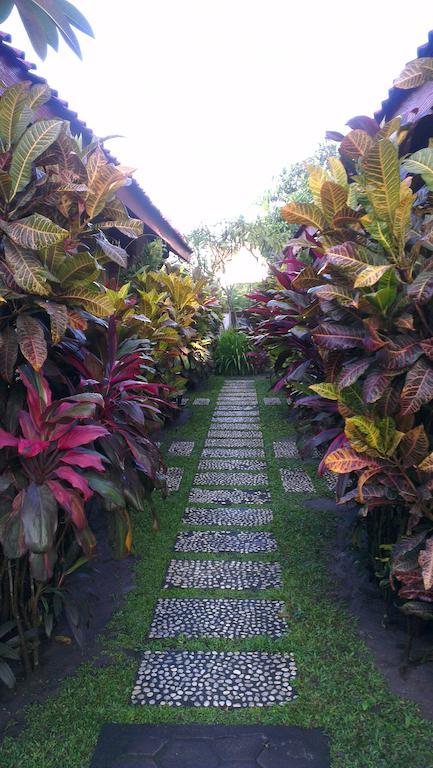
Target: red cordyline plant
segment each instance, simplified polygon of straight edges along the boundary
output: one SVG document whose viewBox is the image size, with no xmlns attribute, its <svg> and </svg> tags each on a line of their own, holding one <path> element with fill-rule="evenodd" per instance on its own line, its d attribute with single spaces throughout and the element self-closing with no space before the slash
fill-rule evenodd
<svg viewBox="0 0 433 768">
<path fill-rule="evenodd" d="M 316 442 L 322 440 L 321 431 L 333 438 L 322 465 L 344 478 L 338 488 L 340 501 L 356 500 L 367 521 L 375 570 L 398 592 L 405 613 L 433 619 L 433 469 L 431 403 L 433 399 L 433 243 L 432 232 L 433 148 L 426 148 L 400 158 L 401 142 L 407 146 L 410 129 L 397 118 L 382 127 L 369 118 L 356 118 L 340 145 L 341 160 L 330 158 L 327 168 L 315 168 L 310 175 L 311 203 L 290 203 L 281 211 L 287 222 L 301 226 L 299 237 L 291 243 L 278 277 L 280 286 L 258 298 L 254 313 L 262 318 L 256 329 L 258 339 L 272 349 L 278 368 L 285 364 L 281 384 L 290 384 L 290 396 L 298 405 L 315 409 L 309 416 Z M 329 422 L 329 412 L 334 412 L 334 425 Z M 326 429 L 317 428 L 321 420 Z"/>
<path fill-rule="evenodd" d="M 94 441 L 108 434 L 106 427 L 81 422 L 91 420 L 101 397 L 95 393 L 78 394 L 52 402 L 50 388 L 44 376 L 35 372 L 28 365 L 20 368 L 20 377 L 26 389 L 26 410 L 19 410 L 16 433 L 0 430 L 0 447 L 8 449 L 3 458 L 2 491 L 4 495 L 1 521 L 0 538 L 6 557 L 17 558 L 29 552 L 31 576 L 38 581 L 45 581 L 51 576 L 57 555 L 55 544 L 59 523 L 59 512 L 64 515 L 64 525 L 70 525 L 82 547 L 90 552 L 93 538 L 89 530 L 84 505 L 94 492 L 86 476 L 87 470 L 91 468 L 98 473 L 104 472 L 103 456 L 92 448 Z"/>
<path fill-rule="evenodd" d="M 9 581 L 9 603 L 6 607 L 12 619 L 11 628 L 16 627 L 26 670 L 30 671 L 28 632 L 32 630 L 34 659 L 37 664 L 37 641 L 33 633 L 50 609 L 44 594 L 45 583 L 52 579 L 55 569 L 58 576 L 55 583 L 60 585 L 70 564 L 70 551 L 76 551 L 72 560 L 76 560 L 80 549 L 90 558 L 93 552 L 95 541 L 88 524 L 85 505 L 94 493 L 92 478 L 104 472 L 104 457 L 94 449 L 94 441 L 108 435 L 108 429 L 90 422 L 102 397 L 96 393 L 77 394 L 53 401 L 50 388 L 45 377 L 28 366 L 22 366 L 19 374 L 26 393 L 26 400 L 10 396 L 8 403 L 9 411 L 7 415 L 10 430 L 0 429 L 0 438 L 2 472 L 0 478 L 1 507 L 0 518 L 0 540 L 7 565 L 7 573 L 2 575 Z M 0 671 L 2 679 L 10 686 L 15 679 L 6 664 Z"/>
<path fill-rule="evenodd" d="M 150 437 L 151 433 L 163 423 L 161 408 L 167 409 L 168 405 L 164 395 L 170 390 L 166 385 L 147 382 L 146 374 L 153 374 L 152 359 L 149 355 L 149 343 L 145 340 L 130 338 L 120 343 L 117 319 L 113 315 L 108 321 L 108 330 L 95 328 L 94 332 L 84 345 L 78 339 L 65 339 L 59 347 L 61 359 L 80 375 L 77 388 L 83 392 L 97 392 L 99 399 L 92 423 L 102 426 L 106 431 L 99 441 L 98 446 L 110 464 L 109 481 L 104 477 L 93 478 L 94 485 L 100 492 L 106 510 L 118 510 L 115 518 L 119 533 L 118 548 L 122 555 L 130 550 L 132 540 L 131 524 L 127 509 L 129 505 L 139 511 L 150 509 L 154 517 L 155 528 L 157 523 L 151 500 L 152 491 L 156 488 L 166 491 L 165 475 L 166 469 L 160 452 Z"/>
</svg>

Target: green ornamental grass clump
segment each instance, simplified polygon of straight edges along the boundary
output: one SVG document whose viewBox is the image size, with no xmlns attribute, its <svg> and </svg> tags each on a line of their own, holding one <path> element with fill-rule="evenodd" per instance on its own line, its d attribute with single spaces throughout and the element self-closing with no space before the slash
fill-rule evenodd
<svg viewBox="0 0 433 768">
<path fill-rule="evenodd" d="M 228 375 L 244 375 L 252 372 L 252 366 L 247 356 L 251 348 L 250 340 L 247 335 L 242 332 L 231 329 L 222 332 L 218 340 L 215 352 L 214 359 L 217 373 Z"/>
</svg>

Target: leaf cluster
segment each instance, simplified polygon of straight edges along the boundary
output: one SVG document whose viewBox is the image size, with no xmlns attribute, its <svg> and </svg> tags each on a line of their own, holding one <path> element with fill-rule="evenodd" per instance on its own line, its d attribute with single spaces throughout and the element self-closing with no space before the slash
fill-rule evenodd
<svg viewBox="0 0 433 768">
<path fill-rule="evenodd" d="M 302 452 L 329 445 L 319 469 L 338 473 L 337 493 L 340 502 L 356 500 L 365 519 L 384 510 L 399 510 L 401 526 L 393 541 L 379 541 L 378 548 L 396 544 L 397 550 L 389 559 L 389 585 L 397 593 L 405 612 L 430 618 L 433 595 L 433 449 L 431 411 L 433 396 L 433 287 L 432 230 L 433 148 L 427 147 L 407 156 L 400 149 L 410 130 L 398 117 L 380 126 L 368 117 L 351 120 L 351 131 L 341 139 L 338 158 L 329 158 L 326 165 L 310 169 L 309 182 L 313 202 L 290 202 L 280 211 L 287 222 L 298 226 L 298 236 L 288 243 L 281 265 L 272 269 L 273 280 L 250 296 L 256 303 L 251 310 L 257 343 L 270 350 L 279 378 L 275 388 L 286 387 L 299 420 Z M 407 546 L 403 554 L 398 548 L 402 531 L 419 549 Z"/>
</svg>

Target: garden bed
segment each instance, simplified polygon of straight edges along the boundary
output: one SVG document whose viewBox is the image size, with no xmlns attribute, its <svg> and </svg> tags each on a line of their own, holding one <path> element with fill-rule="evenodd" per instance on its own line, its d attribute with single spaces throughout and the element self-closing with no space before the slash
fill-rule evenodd
<svg viewBox="0 0 433 768">
<path fill-rule="evenodd" d="M 114 559 L 112 548 L 108 539 L 106 523 L 106 513 L 100 509 L 94 509 L 89 515 L 89 521 L 99 544 L 95 558 L 70 577 L 68 585 L 71 595 L 79 601 L 84 599 L 86 616 L 84 631 L 85 641 L 81 648 L 74 640 L 64 615 L 60 619 L 53 631 L 53 639 L 42 638 L 39 667 L 31 674 L 30 678 L 25 677 L 21 665 L 16 664 L 17 687 L 12 691 L 4 686 L 0 687 L 0 741 L 3 735 L 16 736 L 24 726 L 25 720 L 23 709 L 29 704 L 42 703 L 56 693 L 64 679 L 72 676 L 83 662 L 89 661 L 95 669 L 110 663 L 110 655 L 103 650 L 102 638 L 113 632 L 106 627 L 115 613 L 121 608 L 128 593 L 135 588 L 134 570 L 139 554 L 125 559 Z M 154 439 L 163 443 L 169 441 L 179 428 L 190 419 L 190 409 L 183 406 L 174 420 L 165 424 L 164 428 L 154 434 Z"/>
</svg>

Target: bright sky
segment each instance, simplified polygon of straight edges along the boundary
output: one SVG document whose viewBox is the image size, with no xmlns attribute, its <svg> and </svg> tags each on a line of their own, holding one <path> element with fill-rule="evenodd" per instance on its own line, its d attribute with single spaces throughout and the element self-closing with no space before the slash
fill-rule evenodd
<svg viewBox="0 0 433 768">
<path fill-rule="evenodd" d="M 26 50 L 27 58 L 38 63 L 38 69 L 98 135 L 121 134 L 126 138 L 110 141 L 110 149 L 123 163 L 137 168 L 136 176 L 153 201 L 181 232 L 186 233 L 202 222 L 211 223 L 251 212 L 252 206 L 282 167 L 311 153 L 327 129 L 341 129 L 347 119 L 356 114 L 372 114 L 386 96 L 388 89 L 406 61 L 416 57 L 416 48 L 427 40 L 427 33 L 433 26 L 433 7 L 430 0 L 408 4 L 406 0 L 365 0 L 359 7 L 342 0 L 306 0 L 302 3 L 286 0 L 124 0 L 73 0 L 93 25 L 95 41 L 82 36 L 83 63 L 62 44 L 60 54 L 49 53 L 46 63 L 37 60 L 19 23 L 10 17 L 2 27 L 13 34 L 13 44 Z"/>
</svg>

